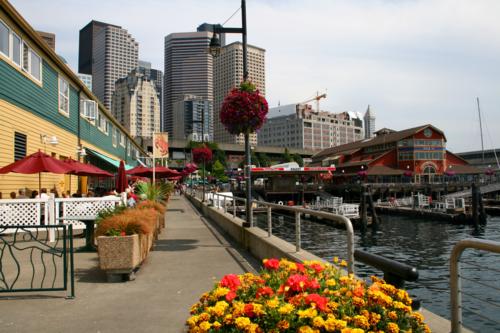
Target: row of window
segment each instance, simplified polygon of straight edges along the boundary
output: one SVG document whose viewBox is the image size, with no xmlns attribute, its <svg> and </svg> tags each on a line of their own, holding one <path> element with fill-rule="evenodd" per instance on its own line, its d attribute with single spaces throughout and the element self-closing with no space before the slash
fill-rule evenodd
<svg viewBox="0 0 500 333">
<path fill-rule="evenodd" d="M 23 40 L 8 26 L 4 22 L 0 20 L 0 54 L 8 58 L 22 70 L 28 74 L 37 82 L 42 83 L 42 58 Z M 109 136 L 110 125 L 108 120 L 98 109 L 97 102 L 90 100 L 80 100 L 80 114 L 104 133 Z M 67 80 L 59 75 L 58 82 L 58 111 L 68 117 L 70 113 L 70 86 Z M 24 157 L 25 153 L 26 147 L 22 148 L 22 142 L 26 140 L 26 135 L 15 132 L 15 144 L 20 146 L 15 148 L 15 157 L 17 160 L 17 155 Z M 126 136 L 116 128 L 114 128 L 112 139 L 116 148 L 118 141 L 122 147 L 126 147 Z M 139 151 L 129 144 L 127 148 L 128 156 L 131 156 L 131 150 L 134 157 L 138 157 Z"/>
<path fill-rule="evenodd" d="M 399 152 L 398 157 L 399 161 L 420 160 L 443 160 L 444 158 L 444 152 L 415 152 L 415 154 L 412 152 Z"/>
<path fill-rule="evenodd" d="M 0 19 L 0 53 L 11 60 L 22 70 L 30 75 L 35 80 L 41 83 L 42 77 L 42 64 L 41 57 L 29 47 L 27 43 L 23 40 L 4 23 Z"/>
<path fill-rule="evenodd" d="M 414 139 L 416 140 L 410 139 L 405 139 L 407 140 L 402 140 L 398 142 L 398 147 L 402 147 L 421 146 L 443 146 L 443 140 L 438 140 L 418 139 Z"/>
</svg>

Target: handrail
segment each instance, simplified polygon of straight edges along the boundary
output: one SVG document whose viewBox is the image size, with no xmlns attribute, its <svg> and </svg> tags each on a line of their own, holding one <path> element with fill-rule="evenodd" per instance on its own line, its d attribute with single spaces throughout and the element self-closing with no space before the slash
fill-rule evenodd
<svg viewBox="0 0 500 333">
<path fill-rule="evenodd" d="M 354 273 L 354 230 L 350 219 L 343 216 L 327 212 L 308 209 L 304 208 L 288 206 L 256 200 L 252 200 L 252 203 L 265 206 L 272 209 L 276 209 L 294 212 L 295 216 L 295 222 L 298 227 L 296 231 L 296 245 L 297 253 L 300 249 L 300 214 L 307 214 L 335 221 L 345 225 L 347 233 L 347 262 L 348 264 L 347 269 L 349 273 Z M 233 202 L 233 217 L 235 217 L 235 201 L 241 201 L 246 202 L 245 198 L 230 196 L 216 193 L 212 193 L 214 197 L 221 198 L 230 198 Z M 269 230 L 267 234 L 271 235 L 272 234 Z M 253 227 L 253 220 L 251 225 Z M 269 223 L 269 217 L 268 219 L 268 225 Z M 221 206 L 217 204 L 216 206 Z"/>
<path fill-rule="evenodd" d="M 465 249 L 470 248 L 492 252 L 500 253 L 500 242 L 493 241 L 474 238 L 467 238 L 456 243 L 452 250 L 450 258 L 450 275 L 451 319 L 451 333 L 458 333 L 462 332 L 462 299 L 461 295 L 462 293 L 461 286 L 459 261 L 462 254 Z"/>
</svg>

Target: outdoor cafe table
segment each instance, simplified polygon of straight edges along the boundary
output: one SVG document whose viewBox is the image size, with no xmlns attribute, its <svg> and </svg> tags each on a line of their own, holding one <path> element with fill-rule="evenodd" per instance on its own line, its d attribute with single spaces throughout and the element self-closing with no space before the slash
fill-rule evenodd
<svg viewBox="0 0 500 333">
<path fill-rule="evenodd" d="M 96 248 L 93 241 L 94 237 L 94 226 L 96 218 L 95 216 L 63 216 L 65 217 L 60 217 L 56 220 L 63 221 L 79 221 L 83 222 L 86 226 L 85 237 L 86 235 L 86 242 L 85 246 L 78 249 L 75 251 L 82 252 L 96 252 Z"/>
</svg>

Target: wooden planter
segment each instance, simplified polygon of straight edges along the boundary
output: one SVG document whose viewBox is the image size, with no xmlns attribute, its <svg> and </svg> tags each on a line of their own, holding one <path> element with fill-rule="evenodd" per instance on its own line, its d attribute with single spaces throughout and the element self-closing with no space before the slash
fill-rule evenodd
<svg viewBox="0 0 500 333">
<path fill-rule="evenodd" d="M 140 242 L 139 235 L 135 234 L 136 235 L 114 237 L 102 236 L 97 237 L 99 262 L 100 268 L 106 272 L 108 277 L 108 281 L 117 281 L 117 275 L 119 275 L 121 280 L 123 274 L 130 275 L 139 266 L 143 259 Z"/>
</svg>

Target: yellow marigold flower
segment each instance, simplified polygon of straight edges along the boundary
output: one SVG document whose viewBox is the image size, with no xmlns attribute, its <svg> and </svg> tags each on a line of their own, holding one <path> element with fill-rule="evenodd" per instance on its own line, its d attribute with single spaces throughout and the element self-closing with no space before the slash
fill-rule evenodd
<svg viewBox="0 0 500 333">
<path fill-rule="evenodd" d="M 272 299 L 271 299 L 266 302 L 266 304 L 268 307 L 273 309 L 277 307 L 279 304 L 280 303 L 277 297 L 276 297 Z"/>
<path fill-rule="evenodd" d="M 224 318 L 224 323 L 229 325 L 230 324 L 233 322 L 233 316 L 231 314 L 227 314 Z"/>
<path fill-rule="evenodd" d="M 229 294 L 230 289 L 223 287 L 217 287 L 214 291 L 213 293 L 216 298 L 224 297 L 228 292 Z"/>
<path fill-rule="evenodd" d="M 290 326 L 289 322 L 285 320 L 282 320 L 278 322 L 277 327 L 279 329 L 283 331 L 288 329 Z"/>
<path fill-rule="evenodd" d="M 255 333 L 259 332 L 259 328 L 258 324 L 252 323 L 247 328 L 247 333 Z"/>
<path fill-rule="evenodd" d="M 237 328 L 241 329 L 245 329 L 250 326 L 251 322 L 249 318 L 245 317 L 238 317 L 240 318 L 236 318 L 235 323 L 237 327 Z"/>
<path fill-rule="evenodd" d="M 397 289 L 392 285 L 384 283 L 384 284 L 381 285 L 381 289 L 387 293 L 391 294 L 392 295 L 397 293 Z"/>
<path fill-rule="evenodd" d="M 278 312 L 281 314 L 288 314 L 292 312 L 294 310 L 294 306 L 292 304 L 286 303 L 288 304 L 285 304 L 278 309 Z"/>
<path fill-rule="evenodd" d="M 265 314 L 265 312 L 263 308 L 263 305 L 261 304 L 256 303 L 252 303 L 253 307 L 253 311 L 257 316 L 261 316 L 261 315 Z"/>
<path fill-rule="evenodd" d="M 199 316 L 195 315 L 193 316 L 192 316 L 187 320 L 187 324 L 191 327 L 195 326 L 199 320 Z"/>
<path fill-rule="evenodd" d="M 354 296 L 352 299 L 353 304 L 358 307 L 360 308 L 364 306 L 365 306 L 366 303 L 364 299 L 359 297 Z"/>
<path fill-rule="evenodd" d="M 347 321 L 343 320 L 335 320 L 335 328 L 338 330 L 340 330 L 346 327 L 347 325 Z"/>
<path fill-rule="evenodd" d="M 334 257 L 333 260 L 333 262 L 337 264 L 339 262 L 339 258 L 338 257 Z"/>
<path fill-rule="evenodd" d="M 396 300 L 393 304 L 394 308 L 398 310 L 402 310 L 403 312 L 407 312 L 407 313 L 411 312 L 411 307 L 406 305 L 401 302 L 397 301 Z"/>
<path fill-rule="evenodd" d="M 324 319 L 320 316 L 315 316 L 313 320 L 313 326 L 316 328 L 323 328 L 325 324 L 325 323 Z"/>
<path fill-rule="evenodd" d="M 327 332 L 331 332 L 335 331 L 336 327 L 336 319 L 332 316 L 331 318 L 330 315 L 324 323 L 324 328 L 325 328 Z"/>
<path fill-rule="evenodd" d="M 212 324 L 212 327 L 216 328 L 214 329 L 219 329 L 222 325 L 220 322 L 216 321 Z"/>
<path fill-rule="evenodd" d="M 373 326 L 377 325 L 381 318 L 381 315 L 377 313 L 373 312 L 371 312 L 370 315 L 370 324 Z"/>
<path fill-rule="evenodd" d="M 336 280 L 334 279 L 329 279 L 326 281 L 326 285 L 329 287 L 332 287 L 336 285 Z"/>
<path fill-rule="evenodd" d="M 233 313 L 234 317 L 238 317 L 242 315 L 244 313 L 244 309 L 245 303 L 238 301 L 234 302 L 233 303 Z"/>
<path fill-rule="evenodd" d="M 337 309 L 339 305 L 337 302 L 335 302 L 331 301 L 327 303 L 327 307 L 333 311 L 337 310 Z"/>
<path fill-rule="evenodd" d="M 202 321 L 209 321 L 210 317 L 210 315 L 208 313 L 204 312 L 201 315 L 200 313 L 199 320 Z"/>
<path fill-rule="evenodd" d="M 312 333 L 315 331 L 309 326 L 301 326 L 298 330 L 297 332 L 302 333 Z"/>
<path fill-rule="evenodd" d="M 364 333 L 365 331 L 363 329 L 357 328 L 345 328 L 341 330 L 341 333 Z"/>
<path fill-rule="evenodd" d="M 390 311 L 388 314 L 389 319 L 394 320 L 392 321 L 396 321 L 398 317 L 397 313 L 394 311 Z"/>
<path fill-rule="evenodd" d="M 309 308 L 305 310 L 299 310 L 297 313 L 300 319 L 301 318 L 313 318 L 317 316 L 317 310 L 313 308 Z"/>
<path fill-rule="evenodd" d="M 399 333 L 399 328 L 397 324 L 395 323 L 390 322 L 389 324 L 388 322 L 386 329 L 388 333 Z"/>
<path fill-rule="evenodd" d="M 411 317 L 415 319 L 419 324 L 423 323 L 424 319 L 424 317 L 421 313 L 415 312 L 413 313 L 412 313 Z"/>
<path fill-rule="evenodd" d="M 357 315 L 353 317 L 354 325 L 358 327 L 359 328 L 368 329 L 370 325 L 369 324 L 368 320 L 365 316 L 359 315 Z"/>
<path fill-rule="evenodd" d="M 343 267 L 347 267 L 347 262 L 344 260 L 343 259 L 340 263 L 340 266 Z"/>
<path fill-rule="evenodd" d="M 204 321 L 199 324 L 199 329 L 200 327 L 201 332 L 208 332 L 209 329 L 210 331 L 211 325 L 209 322 L 205 321 Z"/>
</svg>

